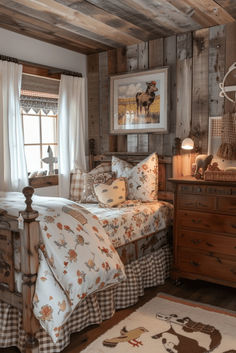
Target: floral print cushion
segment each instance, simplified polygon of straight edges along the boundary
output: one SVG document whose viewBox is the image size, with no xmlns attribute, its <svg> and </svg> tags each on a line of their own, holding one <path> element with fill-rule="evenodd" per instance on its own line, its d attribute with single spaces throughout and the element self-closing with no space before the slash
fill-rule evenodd
<svg viewBox="0 0 236 353">
<path fill-rule="evenodd" d="M 135 166 L 133 166 L 129 163 L 118 158 L 112 155 L 112 170 L 116 175 L 116 177 L 123 177 L 127 178 L 128 192 L 128 200 L 139 200 L 145 202 L 157 200 L 158 184 L 158 157 L 156 153 L 153 153 Z"/>
<path fill-rule="evenodd" d="M 105 173 L 93 174 L 87 173 L 83 173 L 84 179 L 84 188 L 82 196 L 80 202 L 85 203 L 97 203 L 98 201 L 96 196 L 94 193 L 94 184 L 100 184 L 108 182 L 110 180 L 112 180 L 113 174 L 110 172 L 103 172 Z"/>
<path fill-rule="evenodd" d="M 70 199 L 77 202 L 83 202 L 87 203 L 88 202 L 97 203 L 96 197 L 94 197 L 92 185 L 93 183 L 93 178 L 97 178 L 97 177 L 101 179 L 101 175 L 104 175 L 104 178 L 98 182 L 106 182 L 107 180 L 106 175 L 109 174 L 109 178 L 111 175 L 111 164 L 104 162 L 94 168 L 88 173 L 83 171 L 79 169 L 75 169 L 71 174 L 70 193 Z"/>
<path fill-rule="evenodd" d="M 94 192 L 101 207 L 113 207 L 118 205 L 122 203 L 126 200 L 126 183 L 124 179 L 125 178 L 121 178 L 114 180 L 111 185 L 105 184 L 94 184 Z"/>
</svg>

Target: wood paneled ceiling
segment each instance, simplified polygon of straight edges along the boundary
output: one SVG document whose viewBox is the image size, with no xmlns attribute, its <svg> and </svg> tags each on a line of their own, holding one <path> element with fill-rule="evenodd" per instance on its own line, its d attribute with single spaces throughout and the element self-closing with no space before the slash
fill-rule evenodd
<svg viewBox="0 0 236 353">
<path fill-rule="evenodd" d="M 236 0 L 110 0 L 0 0 L 0 27 L 60 46 L 80 53 L 89 54 L 120 47 L 135 44 L 140 42 L 195 30 L 236 21 Z"/>
</svg>

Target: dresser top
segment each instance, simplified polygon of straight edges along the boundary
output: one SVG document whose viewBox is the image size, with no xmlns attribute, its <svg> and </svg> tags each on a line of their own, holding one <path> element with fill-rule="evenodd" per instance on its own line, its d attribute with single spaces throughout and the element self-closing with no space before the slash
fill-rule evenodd
<svg viewBox="0 0 236 353">
<path fill-rule="evenodd" d="M 207 180 L 197 179 L 191 176 L 184 176 L 186 177 L 169 178 L 168 181 L 175 183 L 181 183 L 190 184 L 194 183 L 195 184 L 210 185 L 229 186 L 236 186 L 236 181 L 223 181 Z"/>
</svg>

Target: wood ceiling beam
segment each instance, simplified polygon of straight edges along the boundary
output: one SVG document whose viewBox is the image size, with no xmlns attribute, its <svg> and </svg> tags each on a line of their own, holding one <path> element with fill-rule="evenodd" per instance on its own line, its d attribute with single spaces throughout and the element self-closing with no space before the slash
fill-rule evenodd
<svg viewBox="0 0 236 353">
<path fill-rule="evenodd" d="M 116 0 L 88 0 L 86 1 L 94 5 L 95 5 L 101 9 L 105 10 L 111 14 L 115 14 L 117 17 L 122 18 L 131 23 L 137 26 L 142 29 L 144 29 L 152 33 L 155 38 L 165 37 L 174 34 L 174 32 L 167 28 L 163 28 L 160 24 L 156 23 L 150 18 L 149 18 L 142 12 L 137 11 L 135 8 L 129 6 L 126 1 Z"/>
<path fill-rule="evenodd" d="M 102 46 L 101 44 L 94 41 L 85 39 L 85 38 L 67 31 L 65 31 L 58 29 L 56 31 L 54 26 L 43 21 L 31 17 L 11 9 L 5 7 L 0 5 L 0 13 L 6 15 L 5 22 L 8 18 L 8 23 L 11 18 L 16 25 L 16 31 L 24 26 L 28 27 L 30 30 L 30 27 L 35 30 L 40 28 L 40 31 L 53 35 L 55 39 L 59 38 L 65 42 L 65 47 L 69 49 L 74 48 L 72 49 L 81 52 L 82 49 L 84 53 L 92 53 L 103 50 L 108 50 L 111 48 L 107 46 Z M 3 24 L 1 21 L 1 25 Z"/>
<path fill-rule="evenodd" d="M 120 31 L 124 32 L 140 40 L 145 41 L 149 40 L 152 35 L 150 32 L 135 25 L 130 22 L 126 21 L 126 20 L 106 11 L 106 10 L 100 8 L 92 4 L 85 0 L 78 0 L 69 5 L 67 0 L 56 0 L 56 1 L 64 4 L 69 6 L 74 9 L 99 21 Z M 68 2 L 71 3 L 71 1 Z"/>
<path fill-rule="evenodd" d="M 73 9 L 55 1 L 56 0 L 13 0 L 16 2 L 27 7 L 38 11 L 45 12 L 58 17 L 60 21 L 69 24 L 73 23 L 73 25 L 83 29 L 91 33 L 97 34 L 105 39 L 107 38 L 111 41 L 117 43 L 121 45 L 129 45 L 139 41 L 136 38 L 128 34 L 119 31 L 91 17 Z M 53 24 L 57 27 L 58 23 Z"/>
<path fill-rule="evenodd" d="M 146 17 L 150 18 L 154 22 L 158 24 L 162 27 L 170 30 L 176 33 L 182 33 L 195 30 L 200 28 L 199 24 L 198 24 L 190 17 L 181 11 L 166 0 L 160 0 L 156 1 L 150 0 L 125 0 L 125 3 L 139 12 L 144 14 Z"/>
<path fill-rule="evenodd" d="M 17 26 L 11 24 L 5 23 L 2 21 L 2 17 L 0 16 L 1 27 L 7 30 L 26 36 L 31 37 L 31 38 L 46 42 L 50 44 L 53 44 L 57 46 L 87 55 L 93 53 L 93 51 L 88 49 L 78 49 L 78 46 L 75 46 L 68 43 L 66 45 L 65 40 L 63 43 L 58 37 L 58 39 L 52 36 L 43 34 L 40 32 L 35 31 L 27 29 L 16 27 Z"/>
<path fill-rule="evenodd" d="M 235 20 L 230 14 L 215 1 L 213 0 L 185 0 L 186 3 L 192 7 L 195 11 L 199 13 L 200 12 L 203 16 L 207 16 L 209 19 L 209 21 L 212 20 L 212 26 L 217 25 L 224 24 L 232 22 L 236 21 Z"/>
<path fill-rule="evenodd" d="M 229 13 L 230 13 L 233 18 L 236 19 L 236 1 L 234 0 L 215 0 L 216 3 L 223 8 Z"/>
<path fill-rule="evenodd" d="M 203 28 L 213 25 L 211 24 L 216 22 L 210 19 L 210 23 L 209 21 L 209 17 L 199 10 L 194 8 L 184 0 L 167 0 L 169 3 L 180 11 L 184 13 L 190 18 L 200 25 L 202 29 Z"/>
</svg>

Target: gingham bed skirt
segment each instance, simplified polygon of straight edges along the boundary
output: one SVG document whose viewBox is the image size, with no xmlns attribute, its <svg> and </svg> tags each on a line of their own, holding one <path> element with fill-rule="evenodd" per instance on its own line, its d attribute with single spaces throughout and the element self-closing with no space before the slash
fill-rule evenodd
<svg viewBox="0 0 236 353">
<path fill-rule="evenodd" d="M 125 266 L 127 280 L 123 282 L 116 287 L 109 288 L 88 297 L 83 301 L 70 317 L 68 322 L 64 325 L 61 331 L 61 336 L 56 346 L 52 341 L 49 335 L 42 329 L 37 332 L 36 336 L 39 342 L 40 349 L 40 353 L 54 353 L 61 352 L 70 342 L 70 335 L 75 332 L 79 332 L 84 328 L 92 324 L 100 324 L 103 320 L 111 318 L 117 309 L 125 308 L 134 304 L 138 301 L 139 297 L 144 295 L 144 288 L 165 284 L 165 279 L 169 277 L 172 257 L 169 246 L 165 245 L 160 249 L 133 262 Z M 6 347 L 17 346 L 22 352 L 26 335 L 22 328 L 22 315 L 18 310 L 7 304 L 0 301 L 0 348 Z"/>
</svg>

